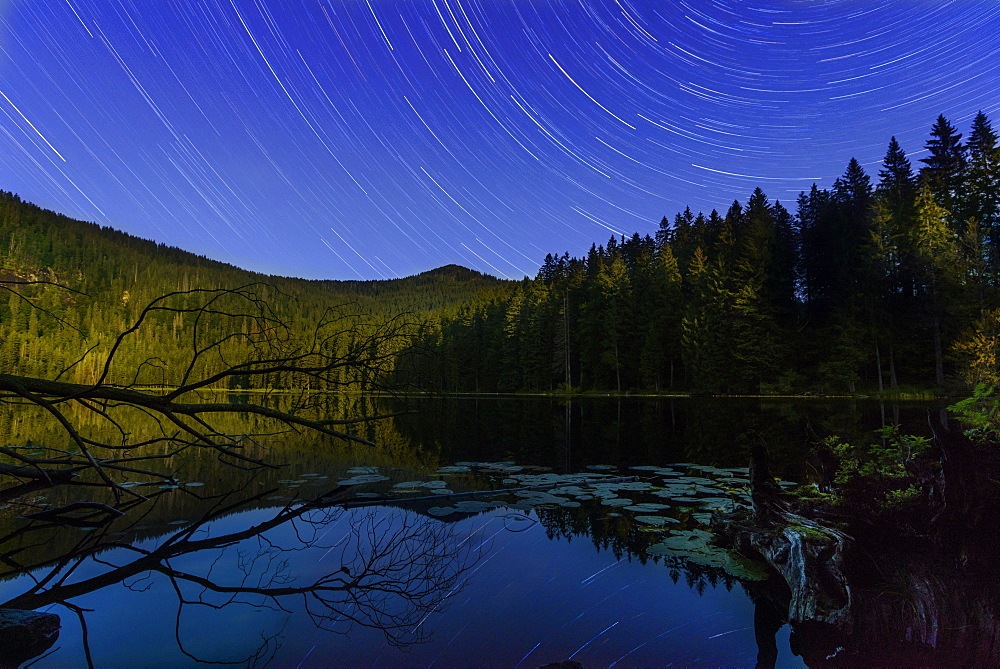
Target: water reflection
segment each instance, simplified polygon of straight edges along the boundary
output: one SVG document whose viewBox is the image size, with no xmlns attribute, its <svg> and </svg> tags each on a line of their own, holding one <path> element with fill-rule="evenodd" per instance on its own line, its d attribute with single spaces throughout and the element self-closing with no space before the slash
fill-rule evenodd
<svg viewBox="0 0 1000 669">
<path fill-rule="evenodd" d="M 163 623 L 169 593 L 173 593 L 172 616 L 177 651 L 191 661 L 260 664 L 272 660 L 284 634 L 271 614 L 259 630 L 243 629 L 234 634 L 230 625 L 247 614 L 233 609 L 287 614 L 294 608 L 305 613 L 318 630 L 348 634 L 356 625 L 380 630 L 389 646 L 402 646 L 427 641 L 421 622 L 460 592 L 464 576 L 482 554 L 482 542 L 473 534 L 461 536 L 450 526 L 403 510 L 341 509 L 344 492 L 340 488 L 332 494 L 270 510 L 247 512 L 275 490 L 248 497 L 235 492 L 218 498 L 198 519 L 175 522 L 179 530 L 153 539 L 139 539 L 142 519 L 115 522 L 100 530 L 84 534 L 70 550 L 58 555 L 42 551 L 54 533 L 67 532 L 65 526 L 36 521 L 0 539 L 3 580 L 20 575 L 23 591 L 0 604 L 0 608 L 39 610 L 58 604 L 79 618 L 82 658 L 70 658 L 69 662 L 94 664 L 87 608 L 77 602 L 95 602 L 94 593 L 119 584 L 133 593 L 151 593 L 143 608 L 156 607 L 148 616 L 151 628 Z M 156 663 L 174 664 L 173 654 L 160 646 Z M 229 641 L 209 649 L 204 642 L 216 635 Z M 104 607 L 112 604 L 107 594 L 95 597 Z"/>
<path fill-rule="evenodd" d="M 173 665 L 205 661 L 262 664 L 370 663 L 377 656 L 392 665 L 469 664 L 469 658 L 488 657 L 497 664 L 531 666 L 573 658 L 588 666 L 648 664 L 794 664 L 779 584 L 745 582 L 717 567 L 648 551 L 662 537 L 635 521 L 635 514 L 591 500 L 576 507 L 498 508 L 439 517 L 430 515 L 433 503 L 343 509 L 360 491 L 383 496 L 396 483 L 422 479 L 446 481 L 454 493 L 493 486 L 487 476 L 438 473 L 438 467 L 458 462 L 511 460 L 573 473 L 601 463 L 615 473 L 634 474 L 633 466 L 693 462 L 720 467 L 746 466 L 747 436 L 753 430 L 771 444 L 777 474 L 796 481 L 816 476 L 816 466 L 804 457 L 814 435 L 837 433 L 855 439 L 890 419 L 924 434 L 931 426 L 925 406 L 736 399 L 608 400 L 490 399 L 410 400 L 414 412 L 368 428 L 377 448 L 364 449 L 306 435 L 274 435 L 261 453 L 286 467 L 249 473 L 225 467 L 193 450 L 171 465 L 188 486 L 151 490 L 152 502 L 134 507 L 123 519 L 96 515 L 98 529 L 86 532 L 42 519 L 27 524 L 15 516 L 77 501 L 102 501 L 98 490 L 73 486 L 17 491 L 19 505 L 0 509 L 4 537 L 0 541 L 0 606 L 62 612 L 64 629 L 51 664 Z M 905 638 L 906 630 L 875 619 L 889 611 L 878 602 L 917 606 L 909 595 L 888 599 L 886 591 L 918 587 L 914 582 L 889 579 L 857 595 L 873 613 L 863 638 Z M 363 488 L 333 489 L 355 464 L 374 467 L 389 480 Z M 811 663 L 823 663 L 831 641 L 798 630 L 794 650 Z M 52 436 L 33 434 L 30 420 L 0 416 L 12 443 L 41 442 Z M 919 572 L 919 560 L 888 555 L 870 573 Z M 942 581 L 939 595 L 987 604 L 957 582 L 963 572 Z M 694 507 L 677 515 L 682 532 L 704 525 Z M 267 425 L 232 423 L 233 431 L 265 433 Z M 966 564 L 986 565 L 986 553 L 965 552 Z M 852 642 L 860 657 L 867 657 L 860 636 Z M 984 619 L 964 616 L 956 624 L 981 624 Z"/>
<path fill-rule="evenodd" d="M 801 481 L 806 473 L 805 454 L 818 438 L 834 433 L 846 441 L 869 439 L 873 430 L 886 424 L 902 424 L 905 431 L 931 437 L 932 424 L 939 426 L 939 408 L 944 404 L 881 402 L 874 400 L 834 400 L 767 398 L 576 398 L 569 400 L 531 397 L 519 398 L 464 397 L 436 399 L 408 399 L 412 412 L 393 421 L 397 431 L 419 451 L 438 453 L 442 463 L 464 460 L 508 460 L 550 466 L 559 471 L 575 471 L 599 462 L 622 467 L 655 463 L 692 462 L 722 466 L 745 466 L 749 460 L 750 435 L 757 435 L 768 444 L 777 475 Z"/>
</svg>

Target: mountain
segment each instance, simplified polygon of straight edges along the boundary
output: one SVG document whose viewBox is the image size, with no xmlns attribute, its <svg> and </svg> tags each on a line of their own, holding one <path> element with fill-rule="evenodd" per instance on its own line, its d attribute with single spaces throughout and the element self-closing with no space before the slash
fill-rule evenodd
<svg viewBox="0 0 1000 669">
<path fill-rule="evenodd" d="M 195 289 L 233 288 L 253 283 L 268 284 L 263 293 L 281 320 L 306 327 L 322 318 L 331 307 L 370 323 L 404 315 L 409 324 L 431 321 L 485 295 L 506 291 L 513 283 L 453 264 L 401 279 L 362 281 L 312 280 L 264 275 L 91 223 L 76 220 L 23 201 L 12 193 L 0 192 L 0 281 L 48 281 L 62 285 L 6 286 L 7 296 L 0 295 L 0 372 L 43 376 L 63 370 L 95 341 L 105 340 L 128 327 L 144 305 L 165 293 Z M 156 345 L 160 358 L 175 344 L 180 348 L 186 326 L 164 326 Z M 135 359 L 141 363 L 151 351 L 136 350 Z M 41 309 L 30 308 L 25 300 L 30 299 Z M 78 368 L 69 376 L 80 377 Z"/>
<path fill-rule="evenodd" d="M 380 310 L 422 312 L 465 302 L 483 290 L 501 287 L 511 282 L 453 264 L 399 279 L 362 281 L 354 280 L 310 280 L 260 274 L 173 247 L 136 237 L 109 227 L 73 219 L 20 200 L 17 195 L 0 191 L 0 279 L 35 277 L 57 278 L 62 281 L 80 282 L 87 288 L 102 288 L 106 281 L 117 282 L 131 275 L 133 285 L 141 278 L 179 278 L 184 286 L 216 287 L 263 281 L 285 288 L 323 293 L 342 299 L 380 298 Z"/>
</svg>

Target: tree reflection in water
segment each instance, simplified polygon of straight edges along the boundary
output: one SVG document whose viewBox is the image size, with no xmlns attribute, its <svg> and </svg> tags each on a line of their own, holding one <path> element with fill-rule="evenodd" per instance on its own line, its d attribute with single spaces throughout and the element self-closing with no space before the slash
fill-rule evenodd
<svg viewBox="0 0 1000 669">
<path fill-rule="evenodd" d="M 483 554 L 485 543 L 476 531 L 462 536 L 454 526 L 401 509 L 342 509 L 340 492 L 270 510 L 254 509 L 275 490 L 246 498 L 234 493 L 215 499 L 208 511 L 176 532 L 149 539 L 139 537 L 141 519 L 120 524 L 125 518 L 88 533 L 75 545 L 54 557 L 51 548 L 54 531 L 68 532 L 50 522 L 34 522 L 0 539 L 0 559 L 6 567 L 0 579 L 26 575 L 32 583 L 24 592 L 0 604 L 0 608 L 35 610 L 58 604 L 77 614 L 82 629 L 83 653 L 89 666 L 94 666 L 87 626 L 87 610 L 73 601 L 118 583 L 138 593 L 167 582 L 175 595 L 174 634 L 180 651 L 193 661 L 260 665 L 272 659 L 280 646 L 282 632 L 259 632 L 257 647 L 239 657 L 206 657 L 194 648 L 207 631 L 186 621 L 190 618 L 202 619 L 188 609 L 228 610 L 217 635 L 252 638 L 255 632 L 245 629 L 233 630 L 232 620 L 240 618 L 230 607 L 265 608 L 283 615 L 302 609 L 319 629 L 343 634 L 356 626 L 380 629 L 389 644 L 397 647 L 427 641 L 423 622 L 462 589 L 464 577 Z"/>
</svg>

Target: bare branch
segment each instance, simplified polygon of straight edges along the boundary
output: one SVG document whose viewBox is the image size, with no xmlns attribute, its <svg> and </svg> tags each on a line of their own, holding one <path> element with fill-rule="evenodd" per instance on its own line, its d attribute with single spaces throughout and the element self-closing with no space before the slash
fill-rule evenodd
<svg viewBox="0 0 1000 669">
<path fill-rule="evenodd" d="M 224 416 L 256 417 L 277 427 L 266 434 L 308 431 L 363 445 L 373 445 L 370 440 L 355 433 L 354 428 L 399 414 L 368 411 L 354 416 L 330 415 L 323 393 L 346 389 L 364 392 L 379 390 L 411 328 L 401 317 L 376 323 L 346 309 L 326 308 L 310 326 L 294 325 L 281 319 L 263 297 L 268 290 L 287 300 L 273 285 L 253 283 L 234 288 L 174 291 L 153 299 L 140 310 L 130 325 L 107 346 L 93 345 L 54 379 L 0 373 L 0 401 L 35 406 L 44 410 L 70 440 L 71 452 L 54 443 L 40 447 L 47 456 L 28 455 L 15 448 L 0 448 L 0 453 L 17 464 L 0 463 L 0 475 L 56 483 L 91 472 L 115 494 L 117 504 L 124 497 L 147 499 L 117 478 L 130 473 L 154 480 L 174 480 L 173 473 L 142 463 L 168 463 L 173 455 L 193 446 L 214 450 L 223 462 L 243 468 L 274 466 L 256 453 L 264 447 L 259 435 L 232 433 L 219 427 Z M 155 342 L 142 337 L 165 316 L 184 317 L 188 351 L 183 358 L 155 355 Z M 61 379 L 92 355 L 100 355 L 93 382 L 76 383 Z M 257 387 L 264 392 L 239 402 L 218 401 L 209 394 L 232 387 Z M 136 415 L 149 424 L 144 434 L 133 434 Z M 292 394 L 276 398 L 277 389 Z M 165 446 L 168 453 L 155 452 Z"/>
</svg>

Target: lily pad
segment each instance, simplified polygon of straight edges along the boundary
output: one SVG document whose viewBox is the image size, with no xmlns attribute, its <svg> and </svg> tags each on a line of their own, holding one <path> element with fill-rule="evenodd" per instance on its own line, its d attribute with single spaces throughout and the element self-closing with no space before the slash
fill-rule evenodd
<svg viewBox="0 0 1000 669">
<path fill-rule="evenodd" d="M 475 500 L 466 500 L 455 503 L 454 507 L 458 512 L 475 513 L 485 511 L 500 505 L 498 502 L 486 502 Z"/>
<path fill-rule="evenodd" d="M 636 491 L 644 491 L 652 489 L 652 484 L 645 482 L 626 482 L 619 484 L 618 488 L 619 490 Z"/>
<path fill-rule="evenodd" d="M 511 477 L 524 486 L 532 486 L 551 485 L 568 484 L 579 480 L 574 477 L 570 477 L 552 473 L 544 473 L 540 474 L 528 474 L 516 475 Z"/>
<path fill-rule="evenodd" d="M 654 556 L 666 556 L 675 555 L 676 550 L 663 545 L 662 543 L 651 545 L 647 550 L 647 554 Z"/>
<path fill-rule="evenodd" d="M 453 507 L 432 507 L 428 509 L 427 513 L 431 515 L 441 517 L 453 514 L 457 510 Z"/>
<path fill-rule="evenodd" d="M 732 499 L 719 497 L 710 497 L 708 498 L 704 498 L 700 500 L 703 509 L 714 509 L 733 510 L 734 502 Z"/>
<path fill-rule="evenodd" d="M 562 499 L 546 491 L 538 490 L 521 490 L 511 493 L 515 496 L 523 498 L 533 498 L 544 499 L 548 501 L 559 501 Z"/>
<path fill-rule="evenodd" d="M 690 468 L 714 474 L 719 473 L 723 471 L 713 466 L 709 465 L 695 465 Z"/>
<path fill-rule="evenodd" d="M 338 481 L 338 485 L 350 486 L 385 481 L 389 480 L 388 477 L 377 474 L 364 474 L 354 476 L 351 478 Z"/>
<path fill-rule="evenodd" d="M 379 468 L 374 466 L 358 466 L 347 470 L 345 473 L 355 475 L 376 474 L 379 472 Z"/>
<path fill-rule="evenodd" d="M 682 483 L 689 483 L 697 485 L 714 485 L 715 481 L 707 478 L 695 476 L 683 476 L 674 478 L 671 482 Z"/>
<path fill-rule="evenodd" d="M 725 571 L 736 578 L 749 581 L 762 581 L 767 580 L 769 575 L 766 566 L 760 562 L 746 558 L 731 551 L 727 551 L 727 558 L 723 567 Z"/>
<path fill-rule="evenodd" d="M 551 494 L 562 495 L 575 495 L 584 494 L 583 488 L 576 486 L 563 486 L 558 488 L 554 488 L 549 491 Z"/>
<path fill-rule="evenodd" d="M 696 529 L 677 532 L 661 541 L 659 545 L 675 551 L 692 550 L 704 550 L 707 546 L 713 535 L 711 533 L 701 530 Z"/>
<path fill-rule="evenodd" d="M 680 521 L 674 518 L 666 516 L 653 516 L 645 515 L 643 516 L 636 516 L 636 521 L 645 525 L 660 527 L 670 524 L 679 523 Z"/>
<path fill-rule="evenodd" d="M 624 510 L 639 513 L 654 513 L 669 508 L 669 505 L 656 503 L 640 503 L 638 504 L 633 504 L 623 508 Z"/>
<path fill-rule="evenodd" d="M 407 481 L 394 484 L 393 488 L 397 490 L 414 489 L 425 487 L 427 482 L 423 481 Z"/>
</svg>

